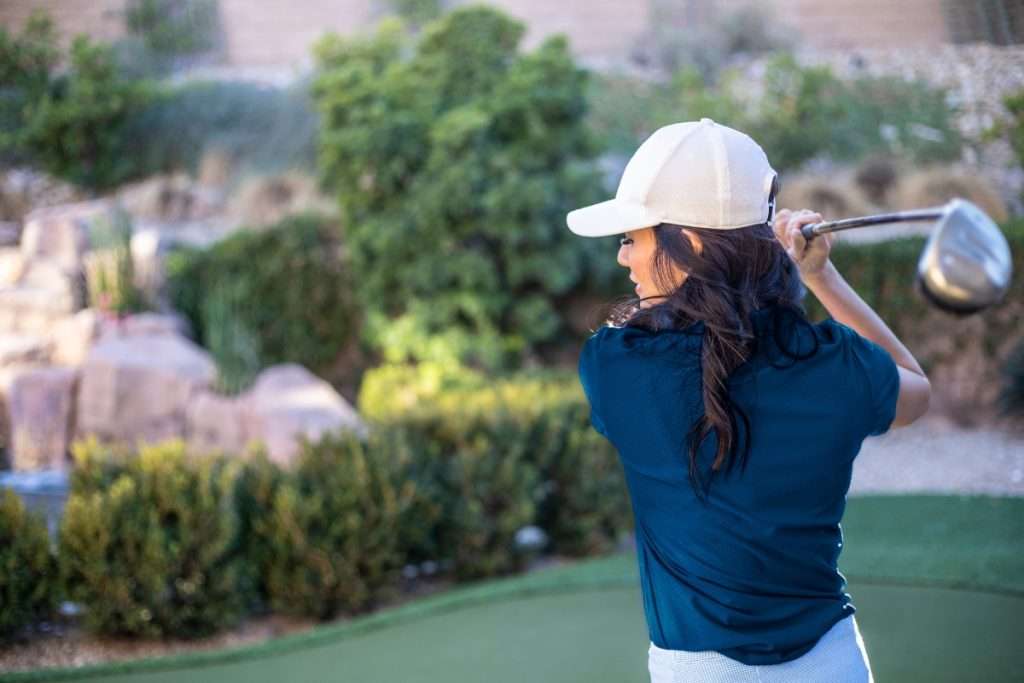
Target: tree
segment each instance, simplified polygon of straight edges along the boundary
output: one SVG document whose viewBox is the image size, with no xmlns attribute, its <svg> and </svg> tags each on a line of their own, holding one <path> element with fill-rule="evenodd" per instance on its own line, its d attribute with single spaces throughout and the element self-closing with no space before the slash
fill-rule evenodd
<svg viewBox="0 0 1024 683">
<path fill-rule="evenodd" d="M 565 331 L 558 299 L 580 285 L 586 274 L 587 258 L 599 246 L 569 233 L 564 218 L 570 209 L 600 200 L 603 190 L 594 162 L 599 145 L 584 124 L 587 72 L 575 66 L 564 35 L 549 38 L 530 54 L 516 52 L 525 26 L 493 9 L 477 6 L 458 9 L 425 26 L 412 46 L 401 19 L 386 20 L 371 38 L 326 37 L 316 47 L 318 73 L 312 89 L 322 120 L 319 159 L 322 180 L 339 198 L 358 296 L 368 309 L 370 341 L 384 347 L 393 361 L 409 355 L 418 360 L 458 360 L 496 368 L 518 360 L 516 355 Z"/>
</svg>

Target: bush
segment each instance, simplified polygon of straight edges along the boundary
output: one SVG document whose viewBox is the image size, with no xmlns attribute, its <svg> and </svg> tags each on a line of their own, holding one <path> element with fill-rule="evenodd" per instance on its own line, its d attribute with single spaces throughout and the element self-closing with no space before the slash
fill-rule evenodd
<svg viewBox="0 0 1024 683">
<path fill-rule="evenodd" d="M 129 0 L 125 9 L 125 24 L 130 33 L 141 38 L 148 49 L 157 54 L 171 56 L 195 53 L 211 49 L 215 44 L 218 25 L 216 0 Z"/>
<path fill-rule="evenodd" d="M 0 27 L 0 162 L 9 163 L 25 162 L 24 150 L 18 149 L 20 130 L 24 123 L 24 111 L 27 106 L 42 99 L 49 89 L 51 71 L 60 59 L 55 28 L 51 19 L 44 12 L 37 10 L 30 15 L 20 35 L 10 35 L 5 27 Z"/>
<path fill-rule="evenodd" d="M 135 164 L 143 175 L 172 170 L 184 170 L 195 174 L 205 152 L 216 151 L 225 154 L 241 173 L 250 172 L 265 174 L 280 172 L 292 168 L 315 169 L 318 118 L 310 97 L 308 82 L 301 81 L 284 88 L 241 82 L 196 81 L 179 85 L 159 87 L 145 108 L 138 110 L 127 123 L 124 137 L 133 150 Z"/>
<path fill-rule="evenodd" d="M 132 229 L 130 216 L 125 211 L 117 211 L 111 220 L 94 225 L 90 235 L 92 249 L 85 255 L 85 269 L 89 306 L 104 311 L 124 314 L 149 310 L 151 306 L 144 293 L 136 282 L 131 246 Z"/>
<path fill-rule="evenodd" d="M 356 333 L 358 312 L 350 296 L 352 285 L 335 221 L 312 213 L 288 217 L 274 226 L 257 231 L 242 230 L 206 250 L 183 248 L 169 254 L 166 263 L 168 293 L 173 305 L 189 319 L 200 343 L 210 349 L 219 366 L 222 389 L 231 393 L 245 388 L 262 368 L 272 364 L 295 362 L 322 373 Z"/>
<path fill-rule="evenodd" d="M 455 561 L 457 577 L 465 579 L 517 570 L 523 558 L 514 545 L 514 531 L 528 524 L 537 524 L 549 535 L 549 551 L 573 556 L 603 552 L 614 547 L 633 522 L 621 468 L 614 447 L 590 427 L 588 409 L 575 377 L 550 371 L 523 374 L 498 380 L 468 373 L 456 375 L 438 374 L 435 369 L 384 367 L 369 372 L 364 379 L 358 401 L 360 415 L 387 430 L 399 425 L 419 435 L 413 442 L 436 444 L 438 451 L 422 458 L 441 457 L 446 501 L 455 501 L 443 517 L 444 525 L 438 532 L 441 557 Z"/>
<path fill-rule="evenodd" d="M 339 613 L 354 614 L 366 612 L 396 596 L 404 557 L 397 531 L 404 507 L 412 500 L 413 482 L 398 483 L 387 457 L 372 445 L 363 443 L 352 431 L 325 435 L 315 442 L 304 440 L 293 474 L 281 481 L 273 495 L 268 514 L 255 529 L 268 551 L 264 556 L 266 589 L 272 606 L 277 611 L 328 619 Z"/>
<path fill-rule="evenodd" d="M 708 21 L 690 22 L 688 16 L 693 10 L 678 3 L 655 0 L 651 5 L 650 27 L 640 38 L 632 51 L 633 60 L 670 72 L 686 67 L 695 67 L 706 82 L 714 83 L 729 60 L 736 55 L 764 52 L 783 48 L 795 31 L 793 27 L 780 24 L 778 16 L 755 4 L 746 4 L 723 13 L 712 4 L 707 6 L 711 13 Z"/>
<path fill-rule="evenodd" d="M 1003 415 L 1009 415 L 1017 417 L 1024 417 L 1024 337 L 1022 337 L 1005 363 L 1003 381 L 999 397 L 999 407 Z"/>
<path fill-rule="evenodd" d="M 59 588 L 56 561 L 51 552 L 50 541 L 45 522 L 41 517 L 29 513 L 18 495 L 9 489 L 0 488 L 0 640 L 9 638 L 22 628 L 52 614 L 58 604 Z"/>
<path fill-rule="evenodd" d="M 1005 136 L 1015 156 L 1015 160 L 1018 166 L 1024 167 L 1024 88 L 1004 96 L 1003 104 L 1010 115 L 999 120 L 992 126 L 984 131 L 981 138 L 983 142 L 990 142 Z M 1024 201 L 1024 193 L 1020 198 Z"/>
<path fill-rule="evenodd" d="M 613 76 L 599 83 L 593 94 L 596 107 L 590 124 L 611 135 L 618 151 L 629 154 L 657 127 L 682 120 L 695 120 L 705 116 L 748 133 L 764 148 L 774 168 L 782 172 L 797 168 L 810 159 L 821 156 L 837 161 L 856 162 L 878 153 L 896 153 L 914 164 L 959 159 L 963 142 L 954 121 L 955 111 L 946 104 L 946 90 L 915 81 L 909 82 L 893 77 L 861 77 L 846 82 L 836 77 L 828 66 L 801 66 L 791 52 L 777 51 L 765 62 L 764 89 L 760 97 L 749 97 L 747 77 L 737 68 L 724 69 L 717 83 L 711 86 L 696 66 L 684 64 L 666 84 L 645 86 L 631 85 L 628 79 Z M 617 98 L 615 92 L 637 92 L 637 97 Z"/>
<path fill-rule="evenodd" d="M 119 72 L 109 46 L 93 43 L 87 36 L 77 36 L 71 44 L 68 71 L 59 74 L 50 73 L 45 87 L 22 89 L 20 115 L 9 141 L 31 161 L 53 174 L 90 189 L 106 189 L 130 178 L 136 173 L 132 150 L 125 143 L 123 132 L 129 117 L 143 106 L 152 93 L 145 84 L 125 78 Z"/>
<path fill-rule="evenodd" d="M 270 596 L 266 581 L 268 571 L 275 560 L 276 548 L 271 540 L 274 516 L 272 507 L 275 498 L 287 476 L 285 471 L 269 458 L 265 448 L 261 446 L 245 454 L 245 464 L 237 481 L 236 496 L 240 524 L 239 533 L 241 541 L 240 551 L 244 558 L 240 580 L 240 589 L 250 612 L 266 611 L 270 605 Z"/>
<path fill-rule="evenodd" d="M 137 454 L 105 447 L 92 438 L 74 445 L 76 468 L 60 529 L 60 568 L 70 598 L 84 605 L 86 626 L 100 633 L 147 636 L 202 637 L 234 624 L 243 612 L 243 597 L 240 591 L 241 555 L 238 551 L 238 522 L 233 493 L 240 465 L 225 458 L 209 456 L 197 459 L 186 456 L 183 442 L 177 440 L 141 448 Z"/>
<path fill-rule="evenodd" d="M 371 344 L 386 347 L 391 321 L 406 314 L 416 321 L 399 323 L 420 331 L 420 343 L 408 348 L 413 358 L 438 334 L 458 348 L 464 362 L 492 368 L 516 364 L 518 356 L 542 341 L 556 339 L 566 328 L 557 300 L 581 284 L 587 276 L 588 252 L 596 257 L 602 245 L 583 243 L 563 227 L 567 210 L 602 198 L 592 160 L 599 148 L 584 126 L 586 73 L 576 67 L 563 37 L 551 37 L 530 54 L 516 53 L 525 26 L 492 9 L 478 6 L 458 9 L 427 25 L 407 54 L 400 21 L 392 19 L 370 38 L 329 37 L 317 45 L 318 72 L 312 89 L 322 120 L 319 161 L 324 184 L 336 191 L 345 223 L 358 296 L 369 308 Z"/>
</svg>

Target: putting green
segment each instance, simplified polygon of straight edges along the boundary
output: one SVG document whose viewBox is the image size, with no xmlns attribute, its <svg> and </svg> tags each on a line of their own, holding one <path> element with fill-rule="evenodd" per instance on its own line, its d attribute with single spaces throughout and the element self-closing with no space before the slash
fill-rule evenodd
<svg viewBox="0 0 1024 683">
<path fill-rule="evenodd" d="M 9 675 L 1 680 L 76 680 L 160 683 L 175 681 L 259 683 L 265 681 L 486 681 L 494 683 L 532 681 L 647 682 L 647 638 L 633 553 L 624 553 L 516 577 L 467 586 L 360 619 L 251 647 L 77 669 Z M 953 496 L 874 496 L 850 499 L 843 524 L 846 546 L 841 564 L 877 681 L 1019 681 L 1024 667 L 1024 651 L 1020 647 L 1024 592 L 1020 585 L 1024 560 L 1024 499 Z"/>
</svg>

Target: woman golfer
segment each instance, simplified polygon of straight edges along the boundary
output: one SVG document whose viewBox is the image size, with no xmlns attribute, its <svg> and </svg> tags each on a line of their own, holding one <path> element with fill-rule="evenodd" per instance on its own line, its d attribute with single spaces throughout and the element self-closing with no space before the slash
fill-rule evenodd
<svg viewBox="0 0 1024 683">
<path fill-rule="evenodd" d="M 829 260 L 830 234 L 805 241 L 798 228 L 823 218 L 810 210 L 774 212 L 778 180 L 761 147 L 746 134 L 706 118 L 661 127 L 641 145 L 625 167 L 615 198 L 568 213 L 568 228 L 582 237 L 622 235 L 617 262 L 629 270 L 638 297 L 617 305 L 604 325 L 584 343 L 579 362 L 580 379 L 590 405 L 592 425 L 615 446 L 624 468 L 635 521 L 638 567 L 650 642 L 648 662 L 652 682 L 797 681 L 838 683 L 873 680 L 851 597 L 836 563 L 843 547 L 842 519 L 854 460 L 865 438 L 917 420 L 929 406 L 930 384 L 915 359 L 872 309 L 848 285 Z M 816 325 L 808 322 L 802 303 L 806 286 L 832 315 Z"/>
</svg>

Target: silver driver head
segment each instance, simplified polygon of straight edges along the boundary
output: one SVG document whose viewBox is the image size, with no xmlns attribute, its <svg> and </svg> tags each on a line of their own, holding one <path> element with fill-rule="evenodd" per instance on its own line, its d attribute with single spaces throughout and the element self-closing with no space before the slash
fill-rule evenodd
<svg viewBox="0 0 1024 683">
<path fill-rule="evenodd" d="M 960 197 L 947 202 L 943 213 L 927 241 L 918 263 L 916 283 L 920 292 L 936 306 L 949 312 L 961 315 L 971 314 L 1001 301 L 1009 288 L 1012 272 L 1012 260 L 1007 240 L 995 222 L 976 205 Z"/>
</svg>

